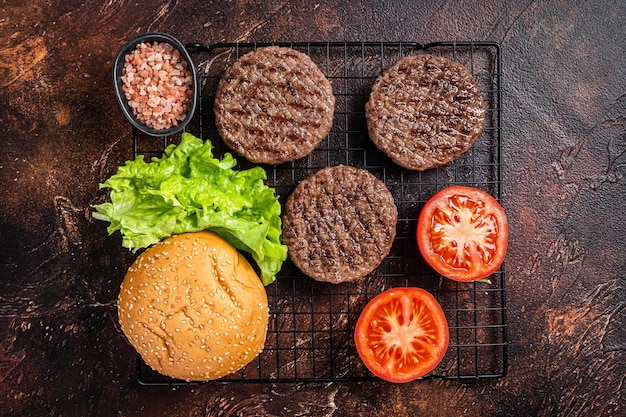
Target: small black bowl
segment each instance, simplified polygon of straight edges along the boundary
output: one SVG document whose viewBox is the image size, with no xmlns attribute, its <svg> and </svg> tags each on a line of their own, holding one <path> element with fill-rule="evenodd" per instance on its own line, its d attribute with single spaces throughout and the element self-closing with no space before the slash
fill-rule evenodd
<svg viewBox="0 0 626 417">
<path fill-rule="evenodd" d="M 116 96 L 123 112 L 132 125 L 145 134 L 153 136 L 164 136 L 176 133 L 182 130 L 192 118 L 196 108 L 199 96 L 199 86 L 196 70 L 192 60 L 184 45 L 178 40 L 169 34 L 154 32 L 143 34 L 126 42 L 119 50 L 115 58 L 113 66 L 113 81 Z M 181 56 L 187 61 L 188 67 L 192 75 L 192 92 L 193 94 L 188 112 L 186 118 L 177 125 L 171 128 L 158 130 L 147 126 L 138 120 L 128 103 L 122 88 L 123 82 L 121 78 L 126 55 L 134 50 L 139 43 L 152 43 L 154 42 L 167 42 L 180 52 Z"/>
</svg>

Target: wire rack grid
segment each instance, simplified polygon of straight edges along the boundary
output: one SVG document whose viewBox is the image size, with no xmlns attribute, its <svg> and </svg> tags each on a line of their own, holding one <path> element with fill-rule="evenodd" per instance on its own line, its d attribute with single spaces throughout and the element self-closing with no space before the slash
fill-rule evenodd
<svg viewBox="0 0 626 417">
<path fill-rule="evenodd" d="M 296 161 L 274 166 L 264 166 L 268 174 L 267 185 L 274 187 L 283 205 L 297 183 L 323 167 L 341 164 L 367 169 L 385 183 L 393 195 L 398 209 L 397 235 L 390 254 L 376 270 L 361 281 L 339 285 L 317 282 L 305 276 L 287 260 L 275 284 L 266 287 L 271 315 L 265 348 L 260 356 L 239 372 L 221 380 L 226 383 L 367 381 L 376 379 L 364 366 L 357 354 L 353 339 L 354 326 L 362 309 L 369 300 L 386 289 L 401 286 L 418 286 L 431 292 L 441 304 L 448 321 L 450 333 L 449 348 L 441 364 L 424 378 L 459 379 L 494 378 L 506 375 L 508 366 L 505 280 L 503 267 L 489 278 L 491 282 L 459 283 L 440 277 L 421 258 L 415 240 L 417 218 L 422 205 L 436 192 L 449 185 L 465 185 L 481 188 L 500 200 L 502 191 L 501 132 L 501 54 L 499 44 L 487 42 L 448 42 L 425 44 L 406 42 L 290 42 L 286 43 L 252 43 L 188 44 L 201 79 L 202 92 L 199 110 L 186 129 L 197 136 L 212 141 L 217 155 L 229 152 L 216 131 L 212 109 L 217 84 L 225 69 L 243 54 L 260 47 L 272 45 L 287 46 L 308 54 L 331 81 L 336 99 L 333 127 L 329 135 L 309 156 Z M 419 172 L 400 168 L 374 146 L 368 137 L 364 107 L 375 79 L 401 56 L 429 53 L 448 57 L 465 65 L 473 75 L 487 103 L 486 127 L 470 150 L 446 166 Z M 180 138 L 175 136 L 158 139 L 141 135 L 133 128 L 133 155 L 160 155 L 165 147 Z M 161 376 L 150 369 L 138 357 L 137 368 L 139 382 L 143 384 L 189 384 Z M 245 169 L 253 165 L 238 156 L 239 168 Z"/>
</svg>

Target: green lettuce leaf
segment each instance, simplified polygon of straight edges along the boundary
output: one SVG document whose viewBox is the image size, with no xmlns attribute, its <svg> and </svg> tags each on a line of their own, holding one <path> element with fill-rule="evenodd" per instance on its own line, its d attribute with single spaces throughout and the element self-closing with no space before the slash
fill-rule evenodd
<svg viewBox="0 0 626 417">
<path fill-rule="evenodd" d="M 268 285 L 273 282 L 287 256 L 287 247 L 281 243 L 281 206 L 273 189 L 265 185 L 266 171 L 259 166 L 245 170 L 234 170 L 237 162 L 229 152 L 220 160 L 214 158 L 210 141 L 204 141 L 188 133 L 183 133 L 179 145 L 171 145 L 166 148 L 162 157 L 146 162 L 141 155 L 119 167 L 118 171 L 99 186 L 110 189 L 110 202 L 94 205 L 93 218 L 110 222 L 107 230 L 110 235 L 119 230 L 122 235 L 122 245 L 134 252 L 175 234 L 209 229 L 220 235 L 238 249 L 251 255 L 259 267 L 263 284 Z"/>
</svg>

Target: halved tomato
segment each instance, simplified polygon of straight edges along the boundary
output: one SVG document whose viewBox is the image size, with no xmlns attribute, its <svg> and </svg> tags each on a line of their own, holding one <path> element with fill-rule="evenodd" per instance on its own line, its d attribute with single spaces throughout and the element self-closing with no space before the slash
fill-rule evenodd
<svg viewBox="0 0 626 417">
<path fill-rule="evenodd" d="M 375 375 L 389 382 L 402 383 L 412 381 L 425 375 L 431 371 L 440 363 L 446 352 L 449 341 L 449 333 L 447 321 L 441 306 L 430 293 L 420 288 L 404 287 L 387 290 L 373 298 L 363 310 L 356 324 L 355 333 L 355 342 L 358 353 L 367 368 Z"/>
<path fill-rule="evenodd" d="M 497 200 L 483 190 L 464 186 L 450 186 L 438 192 L 426 202 L 419 216 L 417 226 L 417 241 L 420 252 L 429 265 L 440 274 L 453 280 L 467 282 L 488 277 L 500 267 L 505 257 L 508 243 L 508 221 L 504 210 Z"/>
</svg>

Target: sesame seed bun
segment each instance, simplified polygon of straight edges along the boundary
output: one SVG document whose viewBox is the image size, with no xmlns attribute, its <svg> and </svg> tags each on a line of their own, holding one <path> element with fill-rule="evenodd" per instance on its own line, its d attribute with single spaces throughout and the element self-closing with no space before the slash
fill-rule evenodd
<svg viewBox="0 0 626 417">
<path fill-rule="evenodd" d="M 167 376 L 182 380 L 205 381 L 217 379 L 239 370 L 259 355 L 265 343 L 268 321 L 268 304 L 265 289 L 249 262 L 230 244 L 213 232 L 203 231 L 172 236 L 150 247 L 141 254 L 129 269 L 122 284 L 118 301 L 119 322 L 127 339 L 151 368 Z"/>
</svg>

